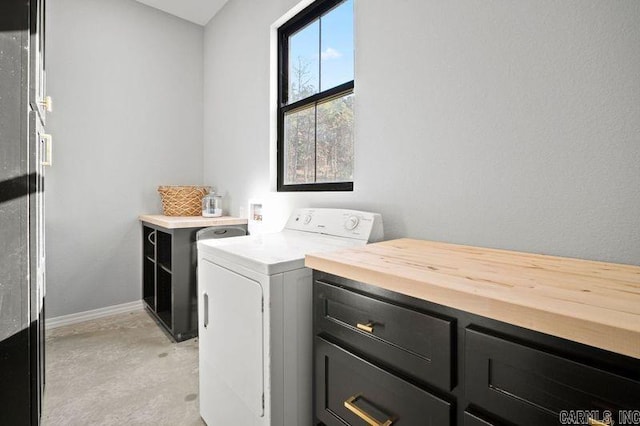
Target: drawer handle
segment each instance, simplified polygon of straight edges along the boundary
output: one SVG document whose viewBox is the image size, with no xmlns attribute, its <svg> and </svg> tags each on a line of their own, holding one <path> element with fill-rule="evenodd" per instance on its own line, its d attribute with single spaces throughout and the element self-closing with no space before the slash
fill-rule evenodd
<svg viewBox="0 0 640 426">
<path fill-rule="evenodd" d="M 369 333 L 373 333 L 374 322 L 369 322 L 365 324 L 357 323 L 357 328 L 364 331 Z"/>
<path fill-rule="evenodd" d="M 390 418 L 383 422 L 379 421 L 369 414 L 360 408 L 353 403 L 361 396 L 359 395 L 354 395 L 344 401 L 344 406 L 369 425 L 372 426 L 391 426 L 393 422 Z"/>
<path fill-rule="evenodd" d="M 588 418 L 588 425 L 593 426 L 609 426 L 612 425 L 608 422 L 604 421 L 600 421 L 592 418 Z"/>
</svg>

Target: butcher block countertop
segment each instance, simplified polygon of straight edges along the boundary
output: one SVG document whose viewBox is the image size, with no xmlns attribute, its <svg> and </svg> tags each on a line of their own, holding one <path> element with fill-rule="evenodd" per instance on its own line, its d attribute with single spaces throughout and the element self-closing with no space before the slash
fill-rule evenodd
<svg viewBox="0 0 640 426">
<path fill-rule="evenodd" d="M 635 266 L 583 260 L 409 239 L 399 239 L 369 245 L 362 247 L 306 256 L 306 266 L 314 269 L 376 286 L 399 293 L 566 339 L 640 359 L 640 266 Z"/>
<path fill-rule="evenodd" d="M 234 217 L 226 216 L 216 217 L 212 218 L 199 216 L 176 216 L 154 215 L 140 215 L 138 220 L 169 229 L 184 228 L 190 228 L 216 226 L 220 226 L 243 225 L 247 224 L 247 219 L 243 219 Z"/>
</svg>

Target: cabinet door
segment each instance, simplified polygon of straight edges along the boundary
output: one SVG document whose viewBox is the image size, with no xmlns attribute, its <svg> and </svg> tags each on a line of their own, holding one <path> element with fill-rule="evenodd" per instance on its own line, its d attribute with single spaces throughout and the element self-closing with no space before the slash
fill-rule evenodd
<svg viewBox="0 0 640 426">
<path fill-rule="evenodd" d="M 449 425 L 451 407 L 449 403 L 436 397 L 422 389 L 399 378 L 375 366 L 340 347 L 317 336 L 315 340 L 316 415 L 319 420 L 328 426 L 335 425 L 361 425 L 365 424 L 438 426 Z"/>
<path fill-rule="evenodd" d="M 204 259 L 198 266 L 199 304 L 198 308 L 199 324 L 200 405 L 201 415 L 208 424 L 253 424 L 253 419 L 264 416 L 263 395 L 264 372 L 263 367 L 263 316 L 262 307 L 263 289 L 259 283 L 208 261 Z"/>
</svg>

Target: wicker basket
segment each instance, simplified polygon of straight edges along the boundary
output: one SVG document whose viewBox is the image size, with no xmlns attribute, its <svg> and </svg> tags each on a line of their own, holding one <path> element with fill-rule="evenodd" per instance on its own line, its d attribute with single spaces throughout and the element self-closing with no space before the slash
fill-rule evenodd
<svg viewBox="0 0 640 426">
<path fill-rule="evenodd" d="M 167 216 L 200 216 L 202 211 L 202 198 L 209 193 L 210 187 L 204 186 L 159 186 L 158 191 L 161 196 L 163 208 L 163 214 Z"/>
</svg>

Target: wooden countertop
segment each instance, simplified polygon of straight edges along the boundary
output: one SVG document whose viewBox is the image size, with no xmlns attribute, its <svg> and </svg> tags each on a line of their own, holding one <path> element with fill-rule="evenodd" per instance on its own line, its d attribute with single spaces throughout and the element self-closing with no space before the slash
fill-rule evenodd
<svg viewBox="0 0 640 426">
<path fill-rule="evenodd" d="M 408 239 L 398 239 L 362 247 L 306 256 L 306 266 L 315 269 L 432 302 L 544 333 L 640 359 L 640 266 L 635 266 L 600 262 Z"/>
<path fill-rule="evenodd" d="M 139 220 L 169 229 L 217 226 L 243 225 L 247 225 L 247 219 L 235 218 L 237 217 L 224 216 L 212 218 L 199 216 L 176 216 L 154 215 L 140 215 Z"/>
</svg>

